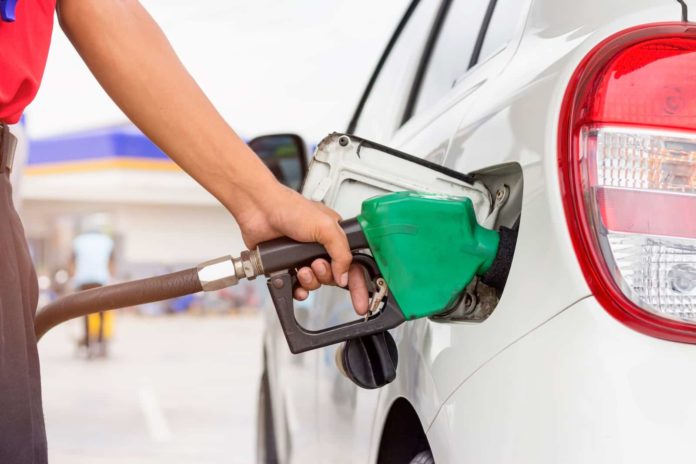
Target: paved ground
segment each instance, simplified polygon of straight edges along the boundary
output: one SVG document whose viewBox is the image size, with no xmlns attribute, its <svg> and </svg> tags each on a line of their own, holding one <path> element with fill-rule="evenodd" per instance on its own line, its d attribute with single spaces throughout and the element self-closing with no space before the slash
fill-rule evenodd
<svg viewBox="0 0 696 464">
<path fill-rule="evenodd" d="M 75 325 L 56 328 L 40 342 L 43 382 L 44 405 L 48 432 L 50 463 L 55 464 L 161 464 L 252 463 L 255 452 L 256 393 L 260 372 L 260 318 L 252 316 L 214 316 L 202 317 L 188 316 L 149 318 L 119 315 L 110 358 L 103 360 L 86 360 L 75 355 L 74 340 L 77 330 Z"/>
</svg>

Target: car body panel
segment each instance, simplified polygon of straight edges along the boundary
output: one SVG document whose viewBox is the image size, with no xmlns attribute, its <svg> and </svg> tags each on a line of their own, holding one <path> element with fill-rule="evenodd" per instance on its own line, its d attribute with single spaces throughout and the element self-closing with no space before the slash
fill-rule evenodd
<svg viewBox="0 0 696 464">
<path fill-rule="evenodd" d="M 486 375 L 486 382 L 477 380 L 511 350 L 546 333 L 567 315 L 591 310 L 609 334 L 642 343 L 680 354 L 684 368 L 691 368 L 692 347 L 647 338 L 615 322 L 593 301 L 571 245 L 562 205 L 557 166 L 557 133 L 561 104 L 568 81 L 578 63 L 597 44 L 614 33 L 636 25 L 681 19 L 681 5 L 673 0 L 639 0 L 568 2 L 533 0 L 527 16 L 520 19 L 516 38 L 503 50 L 470 70 L 442 100 L 413 118 L 393 134 L 375 134 L 375 140 L 462 172 L 470 172 L 507 162 L 519 163 L 524 177 L 521 220 L 517 246 L 507 286 L 494 313 L 483 323 L 412 321 L 392 331 L 400 354 L 397 380 L 377 391 L 360 390 L 339 374 L 334 365 L 335 346 L 319 350 L 304 371 L 317 385 L 308 390 L 316 394 L 314 414 L 305 413 L 319 422 L 292 432 L 292 440 L 307 443 L 300 435 L 309 434 L 319 442 L 307 446 L 313 453 L 292 451 L 290 462 L 376 462 L 383 425 L 396 398 L 407 398 L 426 429 L 437 462 L 581 462 L 583 457 L 600 455 L 588 442 L 576 461 L 555 459 L 562 450 L 544 451 L 545 442 L 519 443 L 511 426 L 505 429 L 512 449 L 527 452 L 531 459 L 519 459 L 502 449 L 483 459 L 485 449 L 504 448 L 492 425 L 504 418 L 504 409 L 489 421 L 485 409 L 466 399 L 468 384 L 477 384 L 476 394 L 490 402 L 495 398 L 485 396 L 486 383 L 496 382 L 501 396 L 510 385 L 505 368 L 521 374 L 527 361 L 542 371 L 545 366 L 536 359 L 516 358 L 519 365 L 501 364 L 496 376 Z M 344 291 L 328 288 L 317 292 L 314 311 L 348 311 L 351 304 Z M 511 409 L 520 408 L 515 425 L 523 430 L 525 417 L 537 426 L 533 410 L 508 399 L 499 400 Z M 475 435 L 480 444 L 467 452 L 460 434 L 468 433 L 481 420 L 488 427 Z M 598 390 L 604 382 L 627 383 L 602 369 L 591 378 Z M 619 443 L 613 451 L 607 443 L 602 463 L 625 452 Z M 587 323 L 585 347 L 589 349 L 598 336 Z M 279 337 L 278 324 L 270 322 L 269 338 Z M 545 427 L 553 428 L 554 415 L 546 415 Z M 550 381 L 545 392 L 553 397 L 556 386 Z M 285 354 L 270 363 L 288 363 Z M 590 419 L 581 414 L 568 422 Z M 550 364 L 546 376 L 552 376 L 555 366 Z M 553 352 L 554 346 L 542 340 L 548 350 Z M 550 339 L 563 344 L 562 335 Z M 570 413 L 582 412 L 565 405 Z M 625 416 L 635 418 L 635 409 Z M 369 139 L 373 134 L 356 134 Z M 598 351 L 588 357 L 604 355 Z"/>
<path fill-rule="evenodd" d="M 592 47 L 614 32 L 637 24 L 678 19 L 679 7 L 666 2 L 642 2 L 646 8 L 639 14 L 639 2 L 634 2 L 632 10 L 616 23 L 598 15 L 577 15 L 558 36 L 538 36 L 550 32 L 544 25 L 547 18 L 532 11 L 514 57 L 501 72 L 478 90 L 473 107 L 466 111 L 452 140 L 444 164 L 460 172 L 470 172 L 493 165 L 513 161 L 521 164 L 524 175 L 523 211 L 517 246 L 507 286 L 495 312 L 484 323 L 437 323 L 430 321 L 415 321 L 401 333 L 399 349 L 409 361 L 409 368 L 402 366 L 406 380 L 392 395 L 408 397 L 426 425 L 432 419 L 431 412 L 465 379 L 509 344 L 529 333 L 569 305 L 590 294 L 579 268 L 566 228 L 557 172 L 556 147 L 557 122 L 566 85 L 575 67 Z M 578 17 L 590 24 L 595 33 L 576 36 L 567 32 L 577 31 Z M 557 53 L 541 54 L 534 52 L 540 49 L 551 49 Z M 594 6 L 583 2 L 582 8 Z M 537 0 L 535 7 L 544 2 Z"/>
<path fill-rule="evenodd" d="M 597 18 L 584 17 L 595 32 L 590 35 L 541 36 L 531 31 L 546 31 L 533 9 L 527 22 L 526 31 L 514 57 L 501 73 L 479 90 L 477 104 L 466 112 L 450 144 L 444 165 L 461 172 L 471 172 L 492 165 L 513 161 L 521 164 L 524 180 L 522 215 L 517 246 L 508 282 L 498 307 L 483 324 L 447 324 L 439 330 L 439 336 L 452 340 L 441 353 L 431 353 L 433 373 L 440 397 L 447 397 L 456 386 L 479 366 L 508 344 L 532 330 L 564 308 L 590 293 L 579 267 L 566 227 L 557 170 L 556 147 L 557 124 L 566 84 L 578 63 L 593 46 L 616 31 L 631 27 L 623 21 L 603 27 Z M 645 17 L 634 18 L 634 23 L 651 22 L 646 18 L 677 19 L 678 7 L 668 3 L 669 7 L 658 16 L 654 7 L 648 9 Z M 540 49 L 551 49 L 556 53 L 543 54 L 534 53 Z M 568 27 L 577 28 L 576 18 Z"/>
<path fill-rule="evenodd" d="M 447 400 L 427 433 L 438 463 L 459 462 L 491 463 L 512 462 L 615 463 L 693 462 L 692 432 L 696 429 L 696 404 L 689 393 L 696 387 L 696 347 L 649 337 L 628 329 L 609 315 L 593 297 L 588 297 L 568 308 L 529 335 L 516 342 L 483 366 Z"/>
</svg>

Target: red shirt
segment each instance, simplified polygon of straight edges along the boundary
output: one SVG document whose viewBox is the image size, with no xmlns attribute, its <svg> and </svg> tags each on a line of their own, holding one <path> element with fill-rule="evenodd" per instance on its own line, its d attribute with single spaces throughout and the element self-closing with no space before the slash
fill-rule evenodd
<svg viewBox="0 0 696 464">
<path fill-rule="evenodd" d="M 0 20 L 0 122 L 16 123 L 20 118 L 25 108 L 34 98 L 38 90 L 44 71 L 52 32 L 56 0 L 19 0 L 16 7 L 16 22 L 7 22 Z"/>
</svg>

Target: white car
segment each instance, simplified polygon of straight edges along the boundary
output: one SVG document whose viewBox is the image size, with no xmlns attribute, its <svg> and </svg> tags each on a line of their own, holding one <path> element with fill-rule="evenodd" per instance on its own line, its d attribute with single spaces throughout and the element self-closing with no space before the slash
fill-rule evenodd
<svg viewBox="0 0 696 464">
<path fill-rule="evenodd" d="M 491 227 L 518 228 L 517 245 L 503 293 L 473 289 L 457 311 L 441 317 L 410 321 L 391 331 L 400 352 L 396 380 L 381 388 L 366 391 L 341 375 L 333 360 L 337 346 L 291 355 L 273 310 L 266 315 L 263 376 L 259 407 L 259 461 L 290 463 L 693 463 L 696 431 L 696 169 L 696 26 L 687 22 L 696 11 L 696 0 L 414 0 L 389 44 L 347 131 L 462 173 L 470 173 L 489 190 L 491 202 L 482 202 L 476 213 L 487 216 L 501 188 L 506 199 Z M 323 287 L 299 313 L 301 322 L 316 329 L 352 317 L 347 291 Z M 339 193 L 327 204 L 354 215 L 364 197 Z"/>
</svg>

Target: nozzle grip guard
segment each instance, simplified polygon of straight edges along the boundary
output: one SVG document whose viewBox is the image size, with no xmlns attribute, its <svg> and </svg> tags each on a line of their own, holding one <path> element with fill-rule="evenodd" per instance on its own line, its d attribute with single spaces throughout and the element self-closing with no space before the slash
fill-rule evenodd
<svg viewBox="0 0 696 464">
<path fill-rule="evenodd" d="M 296 277 L 287 270 L 270 277 L 267 282 L 268 287 L 280 322 L 291 352 L 295 354 L 338 343 L 348 340 L 385 331 L 400 325 L 405 319 L 395 299 L 388 296 L 381 311 L 366 320 L 362 319 L 319 330 L 310 330 L 301 326 L 295 317 L 293 302 L 293 289 Z M 363 265 L 372 277 L 376 277 L 380 274 L 375 262 L 371 257 L 363 254 L 354 254 L 353 262 Z"/>
</svg>

